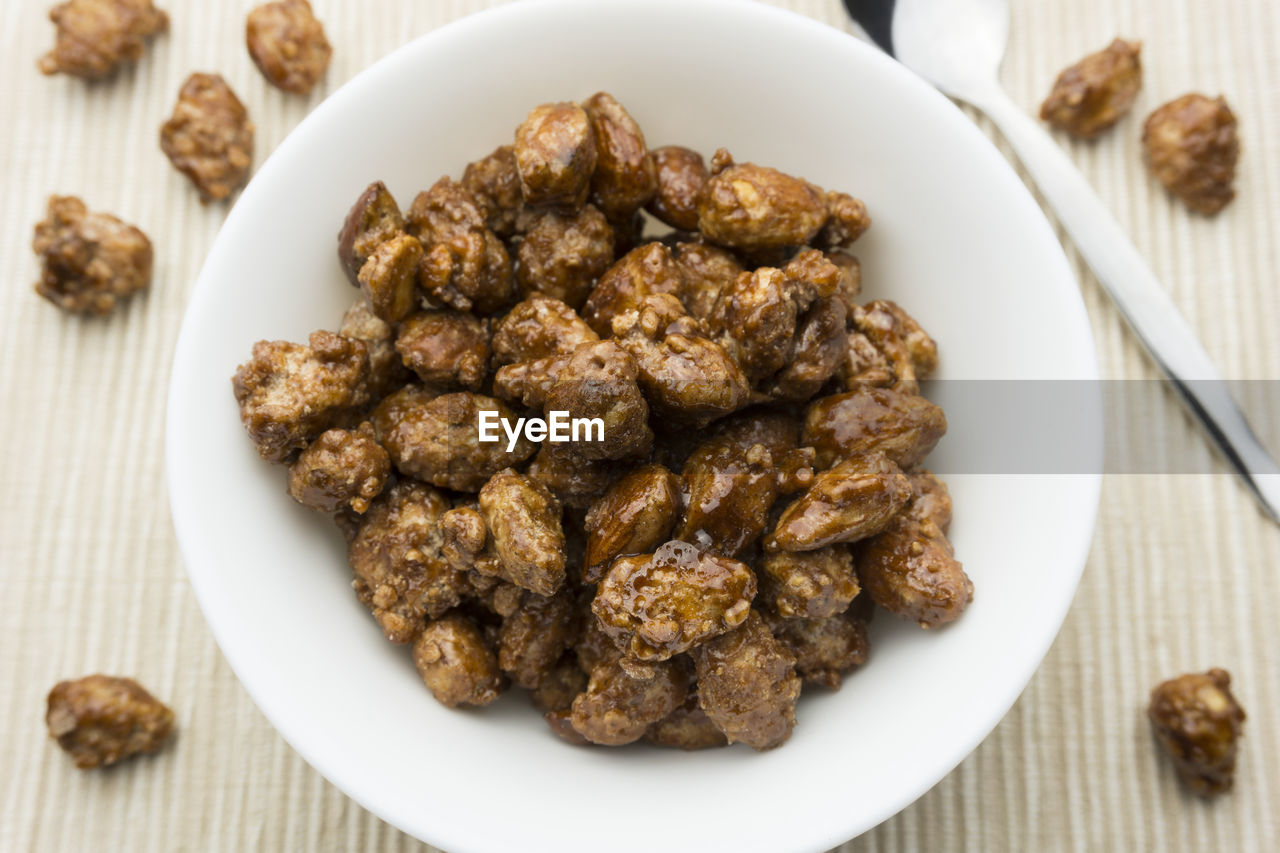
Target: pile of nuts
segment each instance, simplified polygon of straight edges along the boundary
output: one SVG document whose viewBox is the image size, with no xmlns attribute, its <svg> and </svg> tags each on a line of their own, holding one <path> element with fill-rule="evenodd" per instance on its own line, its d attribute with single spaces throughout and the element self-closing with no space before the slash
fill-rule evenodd
<svg viewBox="0 0 1280 853">
<path fill-rule="evenodd" d="M 862 202 L 768 167 L 673 146 L 650 151 L 636 121 L 612 96 L 600 92 L 585 101 L 534 107 L 507 144 L 419 194 L 405 212 L 381 182 L 362 192 L 340 230 L 338 256 L 347 277 L 362 292 L 336 333 L 317 330 L 306 344 L 262 340 L 233 379 L 242 419 L 262 458 L 289 466 L 289 492 L 299 502 L 334 515 L 346 534 L 355 588 L 391 642 L 408 645 L 425 684 L 447 706 L 488 704 L 510 685 L 526 688 L 555 732 L 572 741 L 618 746 L 638 740 L 691 749 L 741 742 L 765 750 L 789 738 L 802 681 L 833 688 L 867 657 L 867 623 L 876 605 L 930 628 L 958 618 L 973 590 L 946 537 L 952 507 L 944 485 L 919 465 L 947 429 L 943 412 L 919 394 L 919 381 L 937 366 L 936 345 L 912 317 L 891 301 L 859 303 L 860 267 L 846 250 L 871 224 Z M 486 441 L 484 425 L 559 415 L 599 426 L 554 442 L 547 433 L 507 429 L 501 441 Z"/>
</svg>

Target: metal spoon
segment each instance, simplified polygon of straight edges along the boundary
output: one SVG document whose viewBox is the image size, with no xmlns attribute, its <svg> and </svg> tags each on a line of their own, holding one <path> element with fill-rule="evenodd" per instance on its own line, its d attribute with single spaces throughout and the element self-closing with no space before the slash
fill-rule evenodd
<svg viewBox="0 0 1280 853">
<path fill-rule="evenodd" d="M 1022 112 L 1001 88 L 997 74 L 1008 39 L 1009 0 L 842 0 L 848 11 L 877 45 L 945 93 L 984 112 L 1001 130 L 1107 293 L 1192 414 L 1272 520 L 1280 524 L 1280 467 L 1257 439 L 1201 344 L 1134 245 L 1070 159 L 1039 124 Z"/>
</svg>

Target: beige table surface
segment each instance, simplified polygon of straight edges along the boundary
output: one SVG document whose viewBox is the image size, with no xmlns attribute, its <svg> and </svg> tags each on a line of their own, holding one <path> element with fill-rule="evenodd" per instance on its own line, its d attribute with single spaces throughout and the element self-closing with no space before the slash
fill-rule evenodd
<svg viewBox="0 0 1280 853">
<path fill-rule="evenodd" d="M 361 809 L 306 765 L 271 728 L 233 676 L 208 632 L 183 570 L 170 523 L 162 462 L 163 418 L 169 360 L 191 286 L 226 210 L 202 205 L 157 150 L 156 133 L 185 74 L 195 69 L 220 71 L 246 102 L 258 127 L 258 163 L 323 96 L 399 44 L 491 3 L 475 0 L 313 0 L 337 49 L 326 83 L 307 100 L 267 88 L 242 47 L 243 16 L 250 0 L 164 0 L 174 24 L 137 69 L 104 86 L 39 76 L 33 64 L 52 39 L 42 0 L 5 0 L 0 6 L 0 248 L 0 767 L 0 851 L 423 850 L 427 848 Z M 842 850 L 1180 850 L 1275 851 L 1280 842 L 1280 529 L 1265 523 L 1233 479 L 1221 475 L 1108 476 L 1089 565 L 1062 634 L 1017 705 L 979 749 L 919 802 Z M 1136 112 L 1102 142 L 1070 145 L 1071 154 L 1128 229 L 1226 376 L 1280 380 L 1280 5 L 1269 0 L 1014 0 L 1011 43 L 1002 76 L 1015 100 L 1032 111 L 1060 68 L 1119 33 L 1145 40 L 1146 81 Z M 31 229 L 51 192 L 71 192 L 144 227 L 158 247 L 153 291 L 105 321 L 66 317 L 32 294 Z M 1185 795 L 1155 753 L 1141 712 L 1149 686 L 1164 676 L 1212 665 L 1229 668 L 1249 717 L 1236 792 L 1210 805 Z M 171 750 L 106 773 L 81 773 L 45 738 L 43 695 L 57 679 L 95 671 L 134 674 L 175 707 L 181 734 Z M 1217 219 L 1194 218 L 1169 200 L 1140 168 L 1139 119 L 1161 102 L 1194 88 L 1225 93 L 1240 117 L 1244 153 L 1238 199 Z M 1069 250 L 1091 317 L 1105 376 L 1150 379 L 1154 373 L 1075 253 Z M 1160 402 L 1166 439 L 1195 460 L 1210 455 L 1168 396 Z M 777 4 L 847 29 L 838 0 L 777 0 Z"/>
</svg>

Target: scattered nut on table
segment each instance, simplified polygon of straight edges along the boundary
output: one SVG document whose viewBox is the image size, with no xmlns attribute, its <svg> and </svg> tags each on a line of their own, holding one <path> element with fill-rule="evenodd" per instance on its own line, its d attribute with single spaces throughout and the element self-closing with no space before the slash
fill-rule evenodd
<svg viewBox="0 0 1280 853">
<path fill-rule="evenodd" d="M 1060 73 L 1051 92 L 1041 106 L 1040 119 L 1079 138 L 1093 138 L 1112 126 L 1130 111 L 1142 84 L 1141 43 L 1116 38 L 1107 48 L 1089 55 Z"/>
<path fill-rule="evenodd" d="M 1240 152 L 1236 117 L 1223 97 L 1212 98 L 1192 92 L 1158 107 L 1145 121 L 1142 137 L 1147 165 L 1165 187 L 1194 211 L 1208 215 L 1216 214 L 1235 197 L 1233 185 Z"/>
<path fill-rule="evenodd" d="M 35 286 L 37 293 L 67 312 L 101 315 L 111 312 L 122 299 L 149 286 L 152 278 L 153 246 L 142 231 L 110 214 L 89 211 L 79 197 L 53 196 L 48 199 L 47 218 L 35 227 L 33 247 L 41 262 L 41 275 Z"/>
<path fill-rule="evenodd" d="M 1179 777 L 1191 791 L 1201 796 L 1212 797 L 1229 791 L 1233 785 L 1239 741 L 1246 714 L 1229 689 L 1231 678 L 1225 670 L 1214 668 L 1206 672 L 1186 674 L 1162 683 L 1152 690 L 1148 713 L 1156 738 L 1173 761 Z"/>
<path fill-rule="evenodd" d="M 190 179 L 204 202 L 223 200 L 247 181 L 252 163 L 254 144 L 254 127 L 244 106 L 220 75 L 193 72 L 182 87 L 172 115 L 162 126 L 160 137 L 161 148 L 176 168 Z"/>
<path fill-rule="evenodd" d="M 38 69 L 46 75 L 61 73 L 92 80 L 109 77 L 123 67 L 135 63 L 140 59 L 149 40 L 168 29 L 169 21 L 167 14 L 156 8 L 151 0 L 69 0 L 51 8 L 49 16 L 57 28 L 55 47 L 39 60 Z"/>
<path fill-rule="evenodd" d="M 47 701 L 46 723 L 50 734 L 73 759 L 78 768 L 87 769 L 111 765 L 138 754 L 153 753 L 161 749 L 173 733 L 174 713 L 133 679 L 94 674 L 79 679 L 59 682 L 50 692 Z"/>
<path fill-rule="evenodd" d="M 316 19 L 308 0 L 274 0 L 252 9 L 246 20 L 246 43 L 251 57 L 268 82 L 284 91 L 297 94 L 305 94 L 311 91 L 323 76 L 330 62 L 332 50 L 321 23 Z"/>
</svg>

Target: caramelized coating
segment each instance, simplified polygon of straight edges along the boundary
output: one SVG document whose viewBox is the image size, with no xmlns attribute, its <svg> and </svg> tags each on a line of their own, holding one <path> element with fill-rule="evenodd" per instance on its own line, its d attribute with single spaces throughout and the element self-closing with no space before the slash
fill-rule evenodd
<svg viewBox="0 0 1280 853">
<path fill-rule="evenodd" d="M 847 350 L 847 338 L 845 330 L 847 315 L 846 301 L 838 295 L 816 300 L 798 320 L 786 363 L 768 383 L 766 393 L 775 399 L 801 401 L 811 398 L 837 373 L 844 362 Z"/>
<path fill-rule="evenodd" d="M 1107 48 L 1088 55 L 1059 74 L 1050 93 L 1040 108 L 1040 119 L 1083 140 L 1093 138 L 1113 125 L 1130 111 L 1142 84 L 1142 70 L 1140 58 L 1141 43 L 1116 38 Z"/>
<path fill-rule="evenodd" d="M 414 308 L 418 271 L 423 259 L 423 247 L 415 237 L 400 232 L 378 245 L 359 271 L 357 281 L 376 316 L 389 323 L 395 323 L 404 319 Z"/>
<path fill-rule="evenodd" d="M 837 250 L 824 252 L 825 258 L 839 269 L 841 273 L 841 277 L 837 287 L 836 295 L 845 301 L 847 309 L 852 310 L 855 305 L 855 301 L 861 292 L 862 286 L 862 277 L 860 263 L 856 256 L 844 251 Z"/>
<path fill-rule="evenodd" d="M 1212 99 L 1194 92 L 1180 97 L 1156 109 L 1144 123 L 1142 138 L 1147 166 L 1161 183 L 1192 210 L 1207 215 L 1216 214 L 1235 197 L 1233 184 L 1240 152 L 1236 117 L 1222 96 Z"/>
<path fill-rule="evenodd" d="M 494 362 L 498 365 L 520 363 L 573 352 L 579 344 L 598 341 L 599 337 L 577 314 L 571 307 L 560 300 L 535 292 L 516 305 L 495 324 L 491 343 Z"/>
<path fill-rule="evenodd" d="M 770 625 L 776 639 L 796 657 L 796 670 L 806 682 L 837 690 L 841 687 L 843 673 L 866 662 L 869 654 L 866 620 L 851 614 L 841 614 L 818 618 L 771 619 Z"/>
<path fill-rule="evenodd" d="M 937 366 L 937 347 L 918 322 L 891 301 L 858 304 L 862 270 L 846 250 L 871 224 L 861 200 L 717 151 L 707 168 L 698 152 L 672 146 L 651 153 L 635 120 L 606 92 L 582 102 L 535 107 L 507 144 L 419 194 L 404 215 L 384 184 L 371 184 L 352 207 L 338 236 L 339 263 L 363 294 L 343 319 L 342 332 L 304 346 L 264 342 L 234 382 L 246 425 L 266 457 L 292 463 L 290 492 L 306 504 L 330 511 L 347 538 L 355 591 L 392 642 L 413 645 L 414 661 L 428 686 L 447 706 L 489 703 L 509 683 L 526 688 L 554 734 L 573 744 L 648 742 L 688 750 L 744 742 L 761 751 L 789 738 L 802 679 L 833 688 L 867 657 L 867 621 L 876 602 L 930 625 L 956 618 L 972 590 L 945 537 L 951 506 L 944 487 L 917 465 L 947 429 L 941 411 L 918 395 L 918 382 Z M 645 208 L 677 230 L 647 240 Z M 804 431 L 793 412 L 807 405 Z"/>
<path fill-rule="evenodd" d="M 442 387 L 459 387 L 476 391 L 486 379 L 489 357 L 489 335 L 486 323 L 469 314 L 449 309 L 424 311 L 411 316 L 401 325 L 395 346 L 404 363 L 426 384 Z"/>
<path fill-rule="evenodd" d="M 859 238 L 872 224 L 864 202 L 843 192 L 827 191 L 825 195 L 828 212 L 828 219 L 814 239 L 814 245 L 820 248 L 830 250 L 846 248 Z"/>
<path fill-rule="evenodd" d="M 615 558 L 599 586 L 592 608 L 607 633 L 626 643 L 627 655 L 639 661 L 662 661 L 686 651 L 743 623 L 756 592 L 756 578 L 748 566 L 735 560 L 705 552 L 688 543 L 672 539 L 653 553 Z"/>
<path fill-rule="evenodd" d="M 918 393 L 918 379 L 926 378 L 936 369 L 938 360 L 936 344 L 915 319 L 893 301 L 878 300 L 861 307 L 853 306 L 850 316 L 854 330 L 848 340 L 847 359 L 844 363 L 845 384 L 850 390 L 864 384 L 892 386 L 896 390 L 911 394 Z"/>
<path fill-rule="evenodd" d="M 580 344 L 570 355 L 558 356 L 501 368 L 495 377 L 494 392 L 508 400 L 520 400 L 525 406 L 542 408 L 545 412 L 566 411 L 570 419 L 598 419 L 604 425 L 599 430 L 585 430 L 578 438 L 562 444 L 585 460 L 618 459 L 646 454 L 651 447 L 653 436 L 648 424 L 648 407 L 640 390 L 638 365 L 629 353 L 612 340 Z"/>
<path fill-rule="evenodd" d="M 604 215 L 594 206 L 588 204 L 571 214 L 565 215 L 552 210 L 541 211 L 533 217 L 518 250 L 517 279 L 522 296 L 540 293 L 561 300 L 574 309 L 581 306 L 602 274 L 607 270 L 614 260 L 614 233 Z"/>
<path fill-rule="evenodd" d="M 814 400 L 807 408 L 802 443 L 815 448 L 817 463 L 826 468 L 847 457 L 874 452 L 882 453 L 903 469 L 914 467 L 933 449 L 946 431 L 946 419 L 942 410 L 924 398 L 913 394 L 904 394 L 885 388 L 863 387 L 855 391 Z"/>
<path fill-rule="evenodd" d="M 618 662 L 623 656 L 623 650 L 612 636 L 606 631 L 592 611 L 593 597 L 589 594 L 584 596 L 579 603 L 579 615 L 581 622 L 581 633 L 573 649 L 578 664 L 583 671 L 589 673 L 604 663 Z"/>
<path fill-rule="evenodd" d="M 395 328 L 375 315 L 368 302 L 362 297 L 357 299 L 345 313 L 339 331 L 341 336 L 361 341 L 366 345 L 369 367 L 365 392 L 360 395 L 371 400 L 379 400 L 409 381 L 411 374 L 404 366 L 395 347 Z"/>
<path fill-rule="evenodd" d="M 254 147 L 254 126 L 249 120 L 247 110 L 220 75 L 193 72 L 182 86 L 172 115 L 161 128 L 160 141 L 162 150 L 178 170 L 189 178 L 200 194 L 202 202 L 218 201 L 226 198 L 247 182 L 252 163 Z"/>
<path fill-rule="evenodd" d="M 911 498 L 911 484 L 900 468 L 882 454 L 876 453 L 851 457 L 818 475 L 809 489 L 783 511 L 774 530 L 765 541 L 768 550 L 811 551 L 837 543 L 852 542 L 869 537 L 885 529 Z"/>
<path fill-rule="evenodd" d="M 972 600 L 973 585 L 954 555 L 954 549 L 945 532 L 950 513 L 950 500 L 944 485 L 931 475 L 925 473 L 912 478 L 913 499 L 910 505 L 894 519 L 884 531 L 860 544 L 856 552 L 857 572 L 862 585 L 876 605 L 927 628 L 936 627 L 956 620 Z"/>
<path fill-rule="evenodd" d="M 578 694 L 584 692 L 588 685 L 588 675 L 578 665 L 572 653 L 568 653 L 549 670 L 545 672 L 538 684 L 530 691 L 530 697 L 535 707 L 544 712 L 567 711 Z"/>
<path fill-rule="evenodd" d="M 681 478 L 685 511 L 674 537 L 731 556 L 738 556 L 764 532 L 770 510 L 779 493 L 779 474 L 786 466 L 787 455 L 796 448 L 797 427 L 793 420 L 783 415 L 755 413 L 736 417 L 714 436 L 697 447 L 684 463 Z"/>
<path fill-rule="evenodd" d="M 124 66 L 136 63 L 141 57 L 148 40 L 168 29 L 169 21 L 166 13 L 156 8 L 151 0 L 69 0 L 53 7 L 48 13 L 57 30 L 55 46 L 38 61 L 38 68 L 45 75 L 62 73 L 89 80 L 107 78 Z"/>
<path fill-rule="evenodd" d="M 732 285 L 745 270 L 731 252 L 716 246 L 700 243 L 679 242 L 676 246 L 674 257 L 683 279 L 678 296 L 690 315 L 700 320 L 709 320 L 724 290 Z"/>
<path fill-rule="evenodd" d="M 610 460 L 586 459 L 579 455 L 572 446 L 560 443 L 545 442 L 527 468 L 527 475 L 547 487 L 566 507 L 587 508 L 608 489 L 621 472 L 620 466 Z"/>
<path fill-rule="evenodd" d="M 710 320 L 711 329 L 718 334 L 718 340 L 735 358 L 749 379 L 756 381 L 765 379 L 782 370 L 793 353 L 799 319 L 817 299 L 833 296 L 840 279 L 840 271 L 816 250 L 806 250 L 783 268 L 761 267 L 750 273 L 743 273 L 721 293 Z"/>
<path fill-rule="evenodd" d="M 564 652 L 569 649 L 576 637 L 578 629 L 577 615 L 572 592 L 562 591 L 551 598 L 525 591 L 518 607 L 503 619 L 499 633 L 498 664 L 516 685 L 529 689 L 537 688 L 546 679 L 551 676 Z"/>
<path fill-rule="evenodd" d="M 358 430 L 330 429 L 323 433 L 302 452 L 290 468 L 288 492 L 299 503 L 322 512 L 335 512 L 345 507 L 360 515 L 369 508 L 370 502 L 381 493 L 390 472 L 390 460 L 385 450 L 376 442 L 371 425 L 366 422 Z"/>
<path fill-rule="evenodd" d="M 743 742 L 759 751 L 776 747 L 788 739 L 795 724 L 794 708 L 801 689 L 801 679 L 795 674 L 795 658 L 787 648 L 776 640 L 760 616 L 753 611 L 741 627 L 699 646 L 693 653 L 697 676 L 699 704 L 708 717 L 726 736 L 729 743 Z"/>
<path fill-rule="evenodd" d="M 498 400 L 467 391 L 434 396 L 417 386 L 408 386 L 380 403 L 372 419 L 379 441 L 390 454 L 393 465 L 403 474 L 443 487 L 463 491 L 477 491 L 497 472 L 509 466 L 519 464 L 533 455 L 537 447 L 521 434 L 513 450 L 508 453 L 506 441 L 480 442 L 479 421 L 481 411 L 492 411 L 500 418 L 514 421 L 515 415 Z"/>
<path fill-rule="evenodd" d="M 640 739 L 651 724 L 664 718 L 684 702 L 688 687 L 688 677 L 683 667 L 672 661 L 664 661 L 652 665 L 649 677 L 637 677 L 630 674 L 616 662 L 604 662 L 592 669 L 587 689 L 572 702 L 570 719 L 573 729 L 592 743 L 613 746 L 623 745 Z"/>
<path fill-rule="evenodd" d="M 450 708 L 466 705 L 484 706 L 497 698 L 502 689 L 502 680 L 494 653 L 488 646 L 480 629 L 462 614 L 452 613 L 442 618 L 428 623 L 412 646 L 414 663 L 424 682 L 438 701 Z"/>
<path fill-rule="evenodd" d="M 659 220 L 681 231 L 693 232 L 698 230 L 698 202 L 710 178 L 710 174 L 701 154 L 691 149 L 679 146 L 666 146 L 652 150 L 651 154 L 656 173 L 656 193 L 645 208 Z"/>
<path fill-rule="evenodd" d="M 658 293 L 679 294 L 683 288 L 683 277 L 668 248 L 661 243 L 650 242 L 631 250 L 603 274 L 582 307 L 581 313 L 584 320 L 603 338 L 611 333 L 613 319 L 625 311 L 639 306 L 648 295 Z"/>
<path fill-rule="evenodd" d="M 471 193 L 484 215 L 487 227 L 500 237 L 508 238 L 516 234 L 525 206 L 512 145 L 502 145 L 486 157 L 468 164 L 461 179 L 462 186 Z"/>
<path fill-rule="evenodd" d="M 559 502 L 541 483 L 508 468 L 494 474 L 479 491 L 479 507 L 500 562 L 500 573 L 503 578 L 523 588 L 544 596 L 552 596 L 564 584 L 566 563 L 565 542 Z"/>
<path fill-rule="evenodd" d="M 485 559 L 484 571 L 479 577 L 469 578 L 477 588 L 477 593 L 490 593 L 501 581 L 496 578 L 498 570 L 495 555 L 485 553 L 487 541 L 487 527 L 477 505 L 464 504 L 448 510 L 440 517 L 441 553 L 447 563 L 458 571 L 469 571 L 474 569 L 481 558 Z"/>
<path fill-rule="evenodd" d="M 233 388 L 244 426 L 264 459 L 274 462 L 283 462 L 321 433 L 343 421 L 363 404 L 362 394 L 368 375 L 367 349 L 361 341 L 318 330 L 310 336 L 308 346 L 281 341 L 260 341 L 254 345 L 252 359 L 239 367 L 233 379 Z"/>
<path fill-rule="evenodd" d="M 516 130 L 513 151 L 524 199 L 527 204 L 553 206 L 571 209 L 581 207 L 586 200 L 597 159 L 597 147 L 591 120 L 583 108 L 568 102 L 542 104 L 532 110 Z"/>
<path fill-rule="evenodd" d="M 924 469 L 917 469 L 908 475 L 912 490 L 912 501 L 909 509 L 916 517 L 931 520 L 944 534 L 948 532 L 952 518 L 952 502 L 946 485 L 931 472 Z"/>
<path fill-rule="evenodd" d="M 713 160 L 713 173 L 698 201 L 698 226 L 703 235 L 713 243 L 748 251 L 761 251 L 808 244 L 826 223 L 828 218 L 826 198 L 820 189 L 809 183 L 771 168 L 748 163 L 727 165 L 722 169 L 715 168 L 725 160 L 721 157 L 720 163 Z"/>
<path fill-rule="evenodd" d="M 312 90 L 327 70 L 333 51 L 321 24 L 315 17 L 308 0 L 274 0 L 257 7 L 249 13 L 246 23 L 246 41 L 250 57 L 270 84 L 284 91 L 297 94 L 306 94 Z"/>
<path fill-rule="evenodd" d="M 515 291 L 510 257 L 502 241 L 486 226 L 486 219 L 475 197 L 462 185 L 447 177 L 443 177 L 428 190 L 418 194 L 405 216 L 407 231 L 421 241 L 426 251 L 420 271 L 420 285 L 433 301 L 462 310 L 485 314 L 496 312 L 509 303 Z"/>
<path fill-rule="evenodd" d="M 661 465 L 651 464 L 635 469 L 617 481 L 601 499 L 593 504 L 587 514 L 585 523 L 587 535 L 583 580 L 587 583 L 596 583 L 601 579 L 609 563 L 619 555 L 649 553 L 666 541 L 678 514 L 680 505 L 679 479 Z"/>
<path fill-rule="evenodd" d="M 700 707 L 695 689 L 691 689 L 684 702 L 665 717 L 649 726 L 644 735 L 645 740 L 656 745 L 689 751 L 727 746 L 729 741 Z"/>
<path fill-rule="evenodd" d="M 767 605 L 781 617 L 819 619 L 843 613 L 860 590 L 849 549 L 841 544 L 810 551 L 798 552 L 781 551 L 764 554 L 759 564 L 759 601 Z"/>
<path fill-rule="evenodd" d="M 46 723 L 49 733 L 73 759 L 77 768 L 86 769 L 109 766 L 135 755 L 156 752 L 168 741 L 173 732 L 174 712 L 132 679 L 95 674 L 78 679 L 58 682 L 47 697 Z"/>
<path fill-rule="evenodd" d="M 1225 793 L 1233 787 L 1238 744 L 1246 714 L 1229 689 L 1231 676 L 1225 670 L 1214 668 L 1204 673 L 1186 674 L 1159 684 L 1151 693 L 1148 715 L 1158 741 L 1173 761 L 1179 777 L 1191 791 L 1203 797 L 1211 797 Z"/>
<path fill-rule="evenodd" d="M 126 297 L 150 286 L 153 266 L 153 246 L 142 231 L 110 214 L 91 212 L 78 197 L 52 196 L 48 199 L 46 219 L 36 225 L 32 246 L 41 262 L 41 275 L 34 287 L 37 293 L 65 311 L 97 315 L 107 315 Z"/>
<path fill-rule="evenodd" d="M 458 604 L 468 589 L 463 574 L 451 567 L 443 557 L 440 520 L 449 507 L 447 499 L 438 491 L 421 483 L 403 480 L 375 500 L 361 520 L 348 545 L 348 560 L 354 573 L 353 587 L 362 603 L 368 606 L 389 640 L 398 644 L 408 643 L 423 629 L 425 617 L 436 619 Z"/>
<path fill-rule="evenodd" d="M 632 215 L 653 198 L 657 187 L 656 172 L 640 128 L 628 112 L 607 92 L 598 92 L 582 104 L 589 117 L 596 147 L 596 163 L 590 185 L 591 198 L 610 220 L 622 220 Z"/>
<path fill-rule="evenodd" d="M 344 271 L 353 286 L 359 286 L 358 273 L 379 245 L 391 239 L 404 230 L 405 222 L 396 200 L 381 181 L 375 181 L 362 193 L 350 210 L 338 235 L 338 257 Z"/>
<path fill-rule="evenodd" d="M 735 360 L 718 344 L 703 335 L 684 313 L 677 298 L 668 294 L 657 294 L 646 298 L 638 308 L 628 310 L 614 319 L 613 328 L 618 344 L 633 356 L 638 367 L 640 385 L 645 397 L 658 414 L 675 422 L 700 426 L 738 410 L 747 404 L 751 397 L 750 384 Z"/>
</svg>

